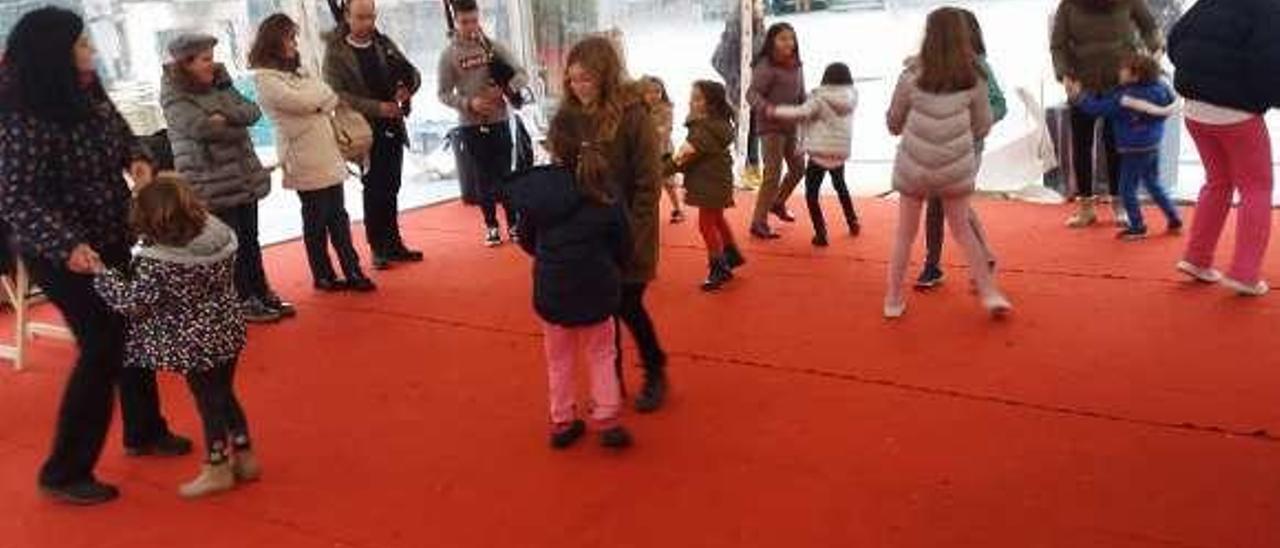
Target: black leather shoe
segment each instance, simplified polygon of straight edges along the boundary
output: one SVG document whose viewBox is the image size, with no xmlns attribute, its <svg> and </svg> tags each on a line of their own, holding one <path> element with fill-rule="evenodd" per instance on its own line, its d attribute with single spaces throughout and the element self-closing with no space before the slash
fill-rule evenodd
<svg viewBox="0 0 1280 548">
<path fill-rule="evenodd" d="M 424 260 L 424 256 L 423 252 L 417 250 L 413 250 L 402 247 L 394 252 L 388 257 L 392 262 L 409 263 L 421 262 Z"/>
<path fill-rule="evenodd" d="M 585 422 L 581 420 L 574 420 L 567 429 L 557 432 L 553 432 L 550 436 L 550 444 L 553 449 L 566 449 L 572 445 L 585 434 L 586 428 Z"/>
<path fill-rule="evenodd" d="M 296 308 L 293 303 L 284 300 L 272 291 L 268 291 L 267 295 L 261 301 L 268 307 L 276 311 L 281 318 L 291 318 L 297 316 Z"/>
<path fill-rule="evenodd" d="M 613 449 L 624 449 L 629 447 L 633 444 L 633 440 L 629 432 L 623 426 L 616 426 L 604 431 L 600 433 L 600 442 L 603 447 Z"/>
<path fill-rule="evenodd" d="M 334 278 L 322 278 L 314 280 L 314 288 L 319 291 L 332 293 L 337 292 L 346 291 L 349 287 L 346 281 L 338 280 Z"/>
<path fill-rule="evenodd" d="M 635 409 L 640 413 L 651 413 L 660 409 L 665 402 L 667 390 L 667 382 L 664 375 L 646 375 L 645 381 L 640 393 L 635 402 Z"/>
<path fill-rule="evenodd" d="M 350 277 L 346 282 L 351 291 L 366 293 L 376 291 L 377 287 L 372 280 L 363 276 L 359 276 L 357 277 Z"/>
<path fill-rule="evenodd" d="M 786 208 L 784 204 L 779 203 L 772 207 L 769 212 L 785 223 L 792 223 L 796 222 L 796 217 Z"/>
<path fill-rule="evenodd" d="M 169 433 L 148 444 L 140 446 L 126 447 L 126 454 L 130 456 L 150 456 L 173 457 L 186 455 L 191 452 L 193 444 L 188 438 Z"/>
<path fill-rule="evenodd" d="M 772 230 L 766 223 L 752 225 L 749 232 L 752 237 L 765 240 L 779 239 L 780 235 Z"/>
<path fill-rule="evenodd" d="M 62 503 L 81 506 L 88 506 L 101 504 L 112 501 L 119 497 L 119 490 L 114 486 L 91 479 L 86 481 L 71 484 L 64 486 L 52 486 L 42 485 L 38 488 L 45 495 Z"/>
<path fill-rule="evenodd" d="M 381 271 L 390 269 L 394 260 L 391 255 L 381 255 L 375 254 L 372 259 L 372 265 L 375 270 Z"/>
</svg>

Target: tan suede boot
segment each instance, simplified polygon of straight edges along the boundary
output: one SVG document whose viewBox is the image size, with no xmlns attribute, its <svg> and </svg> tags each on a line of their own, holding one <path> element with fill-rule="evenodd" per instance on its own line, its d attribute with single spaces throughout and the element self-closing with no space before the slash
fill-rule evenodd
<svg viewBox="0 0 1280 548">
<path fill-rule="evenodd" d="M 232 489 L 235 485 L 235 477 L 230 459 L 217 464 L 203 464 L 200 473 L 195 479 L 179 488 L 179 495 L 185 498 L 198 498 Z"/>
<path fill-rule="evenodd" d="M 261 466 L 252 450 L 242 450 L 236 452 L 233 459 L 233 469 L 235 480 L 242 482 L 250 482 L 257 481 L 261 475 Z"/>
<path fill-rule="evenodd" d="M 1096 224 L 1097 218 L 1095 207 L 1095 198 L 1091 197 L 1083 197 L 1079 199 L 1079 208 L 1076 214 L 1069 218 L 1065 225 L 1070 228 L 1084 228 Z"/>
</svg>

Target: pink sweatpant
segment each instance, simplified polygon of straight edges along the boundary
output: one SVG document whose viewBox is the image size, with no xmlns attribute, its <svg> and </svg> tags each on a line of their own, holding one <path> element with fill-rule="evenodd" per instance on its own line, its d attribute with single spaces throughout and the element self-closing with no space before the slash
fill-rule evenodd
<svg viewBox="0 0 1280 548">
<path fill-rule="evenodd" d="M 543 322 L 544 344 L 548 365 L 548 372 L 551 420 L 553 427 L 563 427 L 576 419 L 575 361 L 580 350 L 588 365 L 593 405 L 591 417 L 597 424 L 607 426 L 618 418 L 622 405 L 621 391 L 615 368 L 616 353 L 615 324 L 612 319 L 594 325 L 577 327 L 565 327 Z"/>
<path fill-rule="evenodd" d="M 1215 250 L 1231 207 L 1234 191 L 1240 191 L 1241 201 L 1237 217 L 1236 246 L 1228 277 L 1247 284 L 1254 284 L 1260 280 L 1260 270 L 1268 245 L 1271 228 L 1271 197 L 1274 183 L 1270 137 L 1263 118 L 1259 117 L 1233 125 L 1211 125 L 1188 120 L 1187 125 L 1205 167 L 1207 179 L 1201 191 L 1184 260 L 1206 269 L 1213 265 Z"/>
</svg>

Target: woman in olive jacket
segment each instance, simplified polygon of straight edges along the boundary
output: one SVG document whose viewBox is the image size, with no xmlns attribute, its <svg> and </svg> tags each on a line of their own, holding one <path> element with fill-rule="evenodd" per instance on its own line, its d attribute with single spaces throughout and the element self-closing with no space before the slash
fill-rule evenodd
<svg viewBox="0 0 1280 548">
<path fill-rule="evenodd" d="M 1087 92 L 1106 93 L 1117 86 L 1119 63 L 1126 55 L 1145 49 L 1155 53 L 1163 48 L 1162 36 L 1146 0 L 1062 0 L 1054 18 L 1051 45 L 1055 73 L 1060 82 L 1069 79 L 1080 81 Z M 1094 209 L 1094 129 L 1099 120 L 1073 105 L 1071 112 L 1073 143 L 1073 164 L 1076 175 L 1079 210 L 1067 222 L 1068 227 L 1081 228 L 1095 224 L 1097 219 Z M 1104 149 L 1107 159 L 1110 196 L 1118 195 L 1118 157 L 1113 129 L 1103 120 Z M 1115 212 L 1117 224 L 1127 225 L 1127 219 L 1117 199 Z"/>
</svg>

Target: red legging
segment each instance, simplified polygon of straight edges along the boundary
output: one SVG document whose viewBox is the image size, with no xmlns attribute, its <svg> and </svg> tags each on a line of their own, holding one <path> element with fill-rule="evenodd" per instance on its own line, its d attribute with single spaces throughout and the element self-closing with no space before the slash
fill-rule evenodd
<svg viewBox="0 0 1280 548">
<path fill-rule="evenodd" d="M 699 208 L 699 229 L 710 255 L 717 256 L 723 254 L 726 247 L 736 247 L 736 240 L 725 218 L 723 209 L 715 208 Z"/>
</svg>

